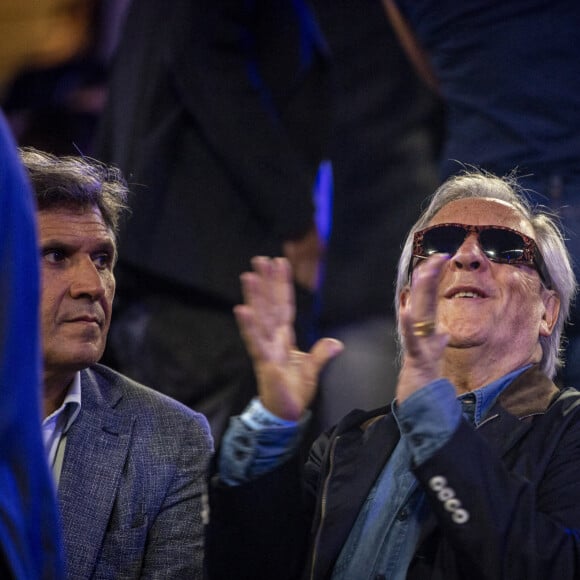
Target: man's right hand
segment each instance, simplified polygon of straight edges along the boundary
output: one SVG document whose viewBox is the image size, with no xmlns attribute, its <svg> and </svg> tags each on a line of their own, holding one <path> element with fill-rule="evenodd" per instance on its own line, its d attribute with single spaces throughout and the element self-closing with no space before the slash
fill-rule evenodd
<svg viewBox="0 0 580 580">
<path fill-rule="evenodd" d="M 343 345 L 337 340 L 326 338 L 318 340 L 307 354 L 296 349 L 294 329 L 295 304 L 291 270 L 288 260 L 284 258 L 255 257 L 252 261 L 253 271 L 242 274 L 241 278 L 244 303 L 235 307 L 234 311 L 241 333 L 253 362 L 258 384 L 258 391 L 262 404 L 271 412 L 282 419 L 298 421 L 316 394 L 319 372 L 328 361 L 342 351 Z"/>
</svg>

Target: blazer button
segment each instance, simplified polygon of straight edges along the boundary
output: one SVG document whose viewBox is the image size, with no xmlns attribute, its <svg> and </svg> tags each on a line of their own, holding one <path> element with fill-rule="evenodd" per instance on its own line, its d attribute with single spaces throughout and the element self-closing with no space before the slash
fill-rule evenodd
<svg viewBox="0 0 580 580">
<path fill-rule="evenodd" d="M 452 520 L 457 524 L 463 524 L 467 522 L 470 518 L 468 511 L 462 508 L 459 508 L 454 511 L 451 516 Z"/>
<path fill-rule="evenodd" d="M 452 488 L 448 487 L 444 487 L 437 493 L 437 497 L 440 501 L 444 502 L 455 497 L 455 492 Z"/>
<path fill-rule="evenodd" d="M 456 498 L 452 498 L 444 502 L 444 509 L 450 512 L 454 512 L 458 509 L 461 508 L 461 502 Z"/>
<path fill-rule="evenodd" d="M 447 485 L 447 481 L 445 477 L 441 476 L 434 476 L 429 480 L 428 484 L 429 486 L 432 490 L 437 492 L 441 490 Z"/>
</svg>

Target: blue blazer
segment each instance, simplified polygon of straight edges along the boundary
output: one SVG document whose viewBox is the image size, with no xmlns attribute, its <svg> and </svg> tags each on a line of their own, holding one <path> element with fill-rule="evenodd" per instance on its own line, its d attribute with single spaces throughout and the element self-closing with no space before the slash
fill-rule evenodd
<svg viewBox="0 0 580 580">
<path fill-rule="evenodd" d="M 205 492 L 207 464 L 212 450 L 212 441 L 206 418 L 188 408 L 101 365 L 95 365 L 81 372 L 82 407 L 79 415 L 68 432 L 58 493 L 62 517 L 68 579 L 202 578 L 203 558 L 203 496 Z"/>
</svg>

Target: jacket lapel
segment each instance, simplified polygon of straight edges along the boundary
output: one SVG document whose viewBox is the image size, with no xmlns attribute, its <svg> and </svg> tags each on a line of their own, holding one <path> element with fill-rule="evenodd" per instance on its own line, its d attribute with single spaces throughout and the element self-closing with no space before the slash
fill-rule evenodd
<svg viewBox="0 0 580 580">
<path fill-rule="evenodd" d="M 114 409 L 122 396 L 120 390 L 89 369 L 81 372 L 82 407 L 78 417 L 68 433 L 64 458 L 58 493 L 63 523 L 64 539 L 69 577 L 88 577 L 92 575 L 109 521 L 129 448 L 134 417 L 121 414 Z"/>
<path fill-rule="evenodd" d="M 337 436 L 331 440 L 328 461 L 330 472 L 328 476 L 328 486 L 322 485 L 322 496 L 318 503 L 326 506 L 324 513 L 318 513 L 321 537 L 317 545 L 324 545 L 325 549 L 316 553 L 317 576 L 324 577 L 341 549 L 377 477 L 381 472 L 399 439 L 398 430 L 391 412 L 384 408 L 384 414 L 374 416 L 368 412 L 370 419 L 360 424 L 360 411 L 349 415 L 337 426 Z M 335 472 L 340 474 L 339 478 L 332 476 Z"/>
<path fill-rule="evenodd" d="M 478 428 L 482 435 L 498 452 L 501 457 L 505 456 L 529 430 L 534 416 L 544 414 L 560 391 L 552 381 L 535 365 L 517 377 L 500 395 Z"/>
</svg>

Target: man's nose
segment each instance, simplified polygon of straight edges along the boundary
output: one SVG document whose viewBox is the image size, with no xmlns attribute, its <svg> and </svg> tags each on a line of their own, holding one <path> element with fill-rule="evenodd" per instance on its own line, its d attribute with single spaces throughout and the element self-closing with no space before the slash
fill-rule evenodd
<svg viewBox="0 0 580 580">
<path fill-rule="evenodd" d="M 106 291 L 106 287 L 101 274 L 90 257 L 80 259 L 73 267 L 72 278 L 70 286 L 70 293 L 73 298 L 80 298 L 85 297 L 89 298 L 93 301 L 100 299 Z"/>
<path fill-rule="evenodd" d="M 453 268 L 460 270 L 476 270 L 487 267 L 488 260 L 481 248 L 477 235 L 473 233 L 466 237 L 464 241 L 452 257 L 451 262 Z"/>
</svg>

